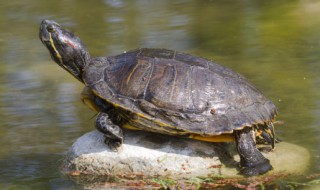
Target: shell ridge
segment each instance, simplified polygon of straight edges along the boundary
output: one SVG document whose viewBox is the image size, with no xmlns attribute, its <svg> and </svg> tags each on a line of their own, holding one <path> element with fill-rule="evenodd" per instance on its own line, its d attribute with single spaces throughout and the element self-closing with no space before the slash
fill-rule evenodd
<svg viewBox="0 0 320 190">
<path fill-rule="evenodd" d="M 147 80 L 147 82 L 145 86 L 142 99 L 145 99 L 148 87 L 149 87 L 149 84 L 153 74 L 153 71 L 155 63 L 155 59 L 153 59 L 151 67 L 151 70 L 149 76 Z"/>
</svg>

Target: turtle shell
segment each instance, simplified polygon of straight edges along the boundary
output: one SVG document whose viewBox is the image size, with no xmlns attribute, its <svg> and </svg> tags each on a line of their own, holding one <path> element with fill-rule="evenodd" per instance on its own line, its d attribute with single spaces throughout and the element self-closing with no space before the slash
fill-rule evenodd
<svg viewBox="0 0 320 190">
<path fill-rule="evenodd" d="M 246 126 L 250 127 L 255 125 L 268 123 L 272 121 L 277 113 L 275 105 L 269 100 L 255 87 L 242 76 L 225 67 L 206 59 L 175 51 L 163 49 L 139 49 L 115 56 L 92 58 L 85 69 L 84 79 L 85 83 L 96 95 L 115 108 L 117 114 L 125 120 L 125 125 L 132 126 L 139 129 L 168 134 L 182 135 L 187 134 L 199 134 L 205 136 L 211 136 L 231 133 L 235 130 L 241 130 Z"/>
</svg>

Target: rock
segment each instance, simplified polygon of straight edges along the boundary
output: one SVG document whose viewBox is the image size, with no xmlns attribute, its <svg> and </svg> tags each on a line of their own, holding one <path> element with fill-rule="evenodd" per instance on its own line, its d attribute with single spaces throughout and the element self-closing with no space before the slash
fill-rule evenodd
<svg viewBox="0 0 320 190">
<path fill-rule="evenodd" d="M 158 134 L 139 131 L 126 131 L 126 135 L 124 140 L 124 144 L 118 152 L 112 151 L 103 143 L 104 139 L 103 134 L 97 131 L 92 131 L 79 138 L 73 145 L 68 154 L 63 167 L 66 174 L 81 174 L 102 175 L 130 177 L 135 176 L 151 177 L 158 176 L 167 177 L 173 179 L 181 179 L 186 178 L 216 176 L 233 177 L 238 176 L 237 165 L 239 157 L 235 150 L 234 143 L 209 143 Z M 263 153 L 271 162 L 274 168 L 270 173 L 277 173 L 296 174 L 304 172 L 307 168 L 310 157 L 309 152 L 304 148 L 285 142 L 277 143 L 275 150 L 269 152 Z"/>
</svg>

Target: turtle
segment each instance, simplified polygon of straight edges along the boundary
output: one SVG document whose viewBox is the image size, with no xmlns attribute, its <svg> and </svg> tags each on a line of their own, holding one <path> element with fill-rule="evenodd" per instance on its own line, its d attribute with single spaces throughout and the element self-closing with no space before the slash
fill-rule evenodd
<svg viewBox="0 0 320 190">
<path fill-rule="evenodd" d="M 70 31 L 61 27 L 58 23 L 52 20 L 43 20 L 40 25 L 39 37 L 41 41 L 48 49 L 52 59 L 60 66 L 85 85 L 84 89 L 81 94 L 82 101 L 97 113 L 95 124 L 96 129 L 104 134 L 106 144 L 113 150 L 117 151 L 123 143 L 124 135 L 124 130 L 140 130 L 177 137 L 188 138 L 210 142 L 235 142 L 240 159 L 238 166 L 239 173 L 245 176 L 251 176 L 262 175 L 273 169 L 269 161 L 260 151 L 257 147 L 257 137 L 262 137 L 274 148 L 275 137 L 273 123 L 277 114 L 277 109 L 273 102 L 269 100 L 251 83 L 244 77 L 228 68 L 208 59 L 177 51 L 167 49 L 151 48 L 141 48 L 112 56 L 91 57 L 84 43 L 74 34 Z"/>
</svg>

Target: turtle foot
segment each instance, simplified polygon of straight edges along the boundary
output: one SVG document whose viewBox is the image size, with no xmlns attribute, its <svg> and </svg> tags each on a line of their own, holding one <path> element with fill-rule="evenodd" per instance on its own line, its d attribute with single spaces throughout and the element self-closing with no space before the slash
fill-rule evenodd
<svg viewBox="0 0 320 190">
<path fill-rule="evenodd" d="M 252 164 L 249 166 L 245 166 L 240 169 L 240 174 L 244 176 L 250 177 L 251 176 L 255 176 L 264 174 L 273 169 L 271 165 L 269 160 L 267 159 L 265 159 L 264 162 L 258 164 L 252 165 Z"/>
<path fill-rule="evenodd" d="M 120 140 L 116 139 L 109 139 L 107 136 L 104 142 L 106 143 L 104 144 L 107 144 L 110 149 L 114 151 L 119 151 L 122 145 L 122 142 Z"/>
</svg>

